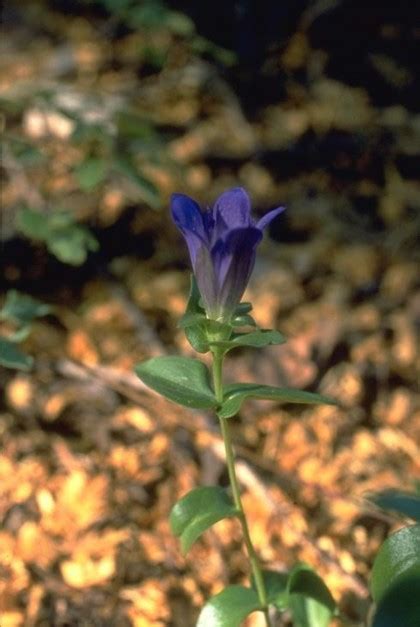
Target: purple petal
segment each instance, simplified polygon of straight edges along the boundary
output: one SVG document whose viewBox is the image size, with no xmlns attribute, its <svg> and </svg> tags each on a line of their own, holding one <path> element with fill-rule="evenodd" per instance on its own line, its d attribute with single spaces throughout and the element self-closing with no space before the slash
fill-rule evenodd
<svg viewBox="0 0 420 627">
<path fill-rule="evenodd" d="M 212 257 L 219 290 L 218 301 L 220 312 L 224 317 L 228 317 L 233 311 L 239 302 L 246 287 L 255 263 L 256 248 L 262 237 L 262 231 L 254 227 L 232 229 L 224 240 L 220 240 L 212 250 Z"/>
<path fill-rule="evenodd" d="M 219 239 L 224 231 L 233 229 L 246 227 L 251 225 L 251 204 L 250 199 L 246 191 L 242 188 L 235 188 L 223 193 L 217 200 L 213 209 L 213 214 L 215 218 L 216 226 L 216 238 Z"/>
<path fill-rule="evenodd" d="M 195 275 L 199 291 L 203 301 L 206 312 L 210 317 L 217 317 L 217 302 L 218 286 L 212 260 L 209 249 L 205 245 L 198 248 L 195 262 L 193 265 L 194 275 Z"/>
<path fill-rule="evenodd" d="M 174 222 L 182 232 L 191 231 L 200 237 L 205 240 L 206 236 L 202 213 L 198 204 L 191 198 L 183 194 L 173 194 L 171 197 L 171 209 Z"/>
<path fill-rule="evenodd" d="M 256 225 L 259 229 L 263 230 L 273 219 L 285 210 L 285 207 L 279 207 L 277 208 L 272 210 L 266 214 L 258 221 Z"/>
</svg>

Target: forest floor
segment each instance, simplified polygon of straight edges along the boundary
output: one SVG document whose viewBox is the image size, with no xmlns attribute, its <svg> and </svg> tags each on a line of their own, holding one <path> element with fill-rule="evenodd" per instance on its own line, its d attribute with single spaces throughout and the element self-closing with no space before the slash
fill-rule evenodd
<svg viewBox="0 0 420 627">
<path fill-rule="evenodd" d="M 415 243 L 419 233 L 420 194 L 414 173 L 416 146 L 420 146 L 420 120 L 403 103 L 374 103 L 367 86 L 355 86 L 328 75 L 327 52 L 312 47 L 308 32 L 299 28 L 278 54 L 278 74 L 284 87 L 250 117 L 243 108 L 226 75 L 165 30 L 147 45 L 166 49 L 167 61 L 157 70 L 147 73 L 142 32 L 107 32 L 103 18 L 59 14 L 40 2 L 36 29 L 26 20 L 6 34 L 0 66 L 0 87 L 10 145 L 4 160 L 5 180 L 2 210 L 3 267 L 2 290 L 17 289 L 52 305 L 51 314 L 36 321 L 23 349 L 36 359 L 30 373 L 0 369 L 0 560 L 0 627 L 83 626 L 192 627 L 204 600 L 228 583 L 246 582 L 249 574 L 237 522 L 223 520 L 197 542 L 185 559 L 169 529 L 168 515 L 177 498 L 200 484 L 227 484 L 222 442 L 214 416 L 179 408 L 146 389 L 133 373 L 134 364 L 154 355 L 193 353 L 176 324 L 185 308 L 189 282 L 187 252 L 168 216 L 169 193 L 179 190 L 207 203 L 227 188 L 243 184 L 250 192 L 257 214 L 282 203 L 288 207 L 266 238 L 245 298 L 254 304 L 254 317 L 262 328 L 277 328 L 289 338 L 287 344 L 258 351 L 243 349 L 227 360 L 227 380 L 257 381 L 323 392 L 340 400 L 340 406 L 305 407 L 249 401 L 232 423 L 244 504 L 257 550 L 267 567 L 286 571 L 297 560 L 308 562 L 324 577 L 345 616 L 361 626 L 369 607 L 368 579 L 373 557 L 388 533 L 407 521 L 373 507 L 365 496 L 390 487 L 409 489 L 420 472 L 420 427 L 418 331 L 420 316 L 420 286 Z M 146 180 L 135 188 L 133 180 L 113 171 L 96 186 L 76 174 L 88 151 L 112 158 L 120 143 L 98 147 L 98 137 L 73 141 L 75 112 L 111 127 L 121 106 L 130 113 L 123 120 L 147 119 L 152 129 L 136 163 Z M 17 208 L 23 204 L 46 213 L 62 206 L 91 227 L 100 247 L 79 267 L 61 263 L 44 246 L 19 234 L 14 227 Z M 42 153 L 43 161 L 21 161 L 12 147 L 17 136 Z M 374 53 L 379 78 L 389 67 Z M 303 86 L 299 77 L 304 69 L 312 79 Z M 121 142 L 132 141 L 132 126 Z M 257 614 L 247 624 L 260 625 Z"/>
</svg>

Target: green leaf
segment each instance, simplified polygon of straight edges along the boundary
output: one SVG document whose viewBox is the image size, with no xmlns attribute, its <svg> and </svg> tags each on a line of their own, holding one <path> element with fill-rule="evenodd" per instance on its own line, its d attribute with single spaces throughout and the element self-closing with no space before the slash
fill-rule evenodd
<svg viewBox="0 0 420 627">
<path fill-rule="evenodd" d="M 207 367 L 200 361 L 190 358 L 175 356 L 154 357 L 136 366 L 135 372 L 145 384 L 165 397 L 184 406 L 196 408 L 213 408 L 217 406 L 217 402 L 209 382 L 210 378 Z"/>
<path fill-rule="evenodd" d="M 382 545 L 376 557 L 372 568 L 370 586 L 372 596 L 375 602 L 379 603 L 386 592 L 395 581 L 404 574 L 409 572 L 411 576 L 420 575 L 420 525 L 415 525 L 406 527 L 389 536 Z"/>
<path fill-rule="evenodd" d="M 193 490 L 176 503 L 171 512 L 170 519 L 170 523 L 172 532 L 181 539 L 182 550 L 184 554 L 188 551 L 194 542 L 198 539 L 201 534 L 214 524 L 225 518 L 236 516 L 238 511 L 224 489 L 216 486 L 205 486 Z"/>
<path fill-rule="evenodd" d="M 33 362 L 33 358 L 25 354 L 18 349 L 14 343 L 5 338 L 0 337 L 0 364 L 6 367 L 26 371 L 31 369 Z"/>
<path fill-rule="evenodd" d="M 372 627 L 418 627 L 420 624 L 420 577 L 419 573 L 409 571 L 396 579 L 390 587 L 386 591 L 381 599 L 374 616 Z"/>
<path fill-rule="evenodd" d="M 26 237 L 43 240 L 47 238 L 49 232 L 48 219 L 48 215 L 28 208 L 23 208 L 18 212 L 16 225 L 18 230 L 23 233 Z"/>
<path fill-rule="evenodd" d="M 288 585 L 288 604 L 291 611 L 295 627 L 328 627 L 336 609 L 336 604 L 329 590 L 324 582 L 315 572 L 312 568 L 305 564 L 299 564 L 294 567 L 289 576 Z"/>
<path fill-rule="evenodd" d="M 243 402 L 249 398 L 267 400 L 274 400 L 286 403 L 319 404 L 325 404 L 336 405 L 335 401 L 327 396 L 300 390 L 288 388 L 280 388 L 272 386 L 250 383 L 239 383 L 226 386 L 223 403 L 218 411 L 219 418 L 228 418 L 236 414 L 239 410 Z"/>
<path fill-rule="evenodd" d="M 157 209 L 161 207 L 161 200 L 158 188 L 156 187 L 154 183 L 142 175 L 132 161 L 127 157 L 119 155 L 114 160 L 113 164 L 116 169 L 134 183 L 136 184 L 139 195 L 142 200 L 152 208 Z"/>
<path fill-rule="evenodd" d="M 232 338 L 228 340 L 219 342 L 212 342 L 212 344 L 223 347 L 228 351 L 236 347 L 253 347 L 258 348 L 276 344 L 281 344 L 287 341 L 282 334 L 275 330 L 269 330 L 261 329 L 246 333 L 234 334 Z"/>
<path fill-rule="evenodd" d="M 45 242 L 50 252 L 57 257 L 61 262 L 73 265 L 80 265 L 86 260 L 88 251 L 96 251 L 99 246 L 98 242 L 87 228 L 76 223 L 73 216 L 70 213 L 61 211 L 49 214 L 44 214 L 28 209 L 24 209 L 18 215 L 18 228 L 28 237 L 41 240 Z"/>
<path fill-rule="evenodd" d="M 81 225 L 74 224 L 69 227 L 50 231 L 47 241 L 47 246 L 51 253 L 55 255 L 61 262 L 73 265 L 81 265 L 87 260 L 88 251 L 95 251 L 100 247 L 97 241 L 90 231 Z"/>
<path fill-rule="evenodd" d="M 37 317 L 41 317 L 48 314 L 51 310 L 49 306 L 27 295 L 21 294 L 15 290 L 10 290 L 7 294 L 6 300 L 0 312 L 0 320 L 7 320 L 19 323 L 25 325 L 31 322 Z"/>
<path fill-rule="evenodd" d="M 261 609 L 257 593 L 254 589 L 245 587 L 240 585 L 233 585 L 226 588 L 209 600 L 203 608 L 199 616 L 196 627 L 239 627 L 248 615 L 257 610 Z"/>
<path fill-rule="evenodd" d="M 19 343 L 25 340 L 29 335 L 31 331 L 31 326 L 32 325 L 28 324 L 20 327 L 15 331 L 7 336 L 8 341 L 15 343 Z"/>
<path fill-rule="evenodd" d="M 195 27 L 194 23 L 188 16 L 181 12 L 175 11 L 170 11 L 167 19 L 166 24 L 169 30 L 178 35 L 186 37 L 191 35 L 195 32 Z"/>
<path fill-rule="evenodd" d="M 420 495 L 413 493 L 394 490 L 387 490 L 380 493 L 368 496 L 369 500 L 384 510 L 393 510 L 403 515 L 411 518 L 420 522 Z"/>
<path fill-rule="evenodd" d="M 74 172 L 78 183 L 80 187 L 83 191 L 89 191 L 94 189 L 99 184 L 104 181 L 107 171 L 107 162 L 105 159 L 93 157 L 87 157 L 82 163 L 78 165 Z"/>
<path fill-rule="evenodd" d="M 288 605 L 288 592 L 287 588 L 289 576 L 287 573 L 281 573 L 269 570 L 264 570 L 262 574 L 266 590 L 268 603 L 275 606 L 278 610 L 283 611 L 287 609 Z M 256 590 L 254 578 L 252 578 L 252 587 Z"/>
<path fill-rule="evenodd" d="M 118 135 L 129 138 L 133 138 L 141 140 L 145 142 L 157 144 L 160 140 L 159 136 L 150 120 L 149 120 L 135 112 L 127 110 L 121 110 L 116 112 L 115 117 L 115 121 L 118 131 Z"/>
</svg>

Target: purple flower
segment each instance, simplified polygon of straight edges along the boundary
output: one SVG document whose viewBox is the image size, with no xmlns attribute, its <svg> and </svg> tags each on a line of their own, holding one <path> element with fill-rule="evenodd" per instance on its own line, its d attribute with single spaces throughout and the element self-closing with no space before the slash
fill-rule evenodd
<svg viewBox="0 0 420 627">
<path fill-rule="evenodd" d="M 172 215 L 175 223 L 182 233 L 187 243 L 196 280 L 208 318 L 225 322 L 230 320 L 245 290 L 255 263 L 256 249 L 263 236 L 263 230 L 284 208 L 280 207 L 269 212 L 257 222 L 252 219 L 250 198 L 243 188 L 234 188 L 223 193 L 217 200 L 213 208 L 203 212 L 194 200 L 184 194 L 173 194 L 171 201 Z"/>
</svg>

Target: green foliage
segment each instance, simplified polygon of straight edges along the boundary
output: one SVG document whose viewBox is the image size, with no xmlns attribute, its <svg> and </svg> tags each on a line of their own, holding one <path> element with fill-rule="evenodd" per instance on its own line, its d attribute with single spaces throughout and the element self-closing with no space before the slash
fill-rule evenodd
<svg viewBox="0 0 420 627">
<path fill-rule="evenodd" d="M 89 251 L 94 251 L 98 250 L 99 245 L 96 239 L 86 227 L 76 223 L 74 218 L 71 214 L 64 212 L 45 214 L 29 208 L 22 208 L 18 214 L 17 221 L 17 228 L 26 236 L 35 240 L 42 241 L 47 246 L 48 250 L 62 262 L 72 265 L 80 265 L 85 262 Z"/>
<path fill-rule="evenodd" d="M 232 326 L 213 320 L 209 320 L 206 316 L 202 307 L 200 295 L 194 275 L 191 275 L 190 292 L 186 310 L 178 325 L 179 327 L 184 329 L 187 338 L 193 348 L 198 352 L 205 353 L 210 350 L 212 342 L 217 338 L 229 338 L 232 330 Z"/>
<path fill-rule="evenodd" d="M 33 362 L 33 358 L 25 354 L 17 348 L 15 343 L 1 336 L 0 337 L 0 365 L 4 366 L 8 368 L 26 371 L 32 367 Z"/>
<path fill-rule="evenodd" d="M 219 418 L 228 418 L 234 416 L 240 409 L 243 402 L 248 399 L 273 400 L 285 403 L 318 404 L 326 404 L 335 405 L 336 401 L 326 396 L 320 394 L 289 388 L 280 388 L 272 386 L 250 383 L 237 383 L 225 387 L 224 401 L 218 411 Z"/>
<path fill-rule="evenodd" d="M 275 330 L 258 329 L 247 333 L 234 333 L 229 340 L 212 342 L 211 344 L 225 349 L 226 352 L 237 347 L 248 347 L 261 348 L 270 345 L 282 344 L 286 342 L 286 338 L 279 332 Z"/>
<path fill-rule="evenodd" d="M 257 329 L 252 331 L 237 333 L 232 331 L 234 326 L 255 326 L 255 322 L 249 314 L 253 306 L 249 303 L 242 303 L 238 306 L 231 324 L 224 324 L 207 319 L 200 302 L 200 294 L 193 274 L 191 279 L 189 299 L 186 310 L 178 325 L 185 330 L 185 334 L 191 345 L 197 352 L 205 353 L 215 346 L 220 347 L 226 353 L 234 348 L 243 347 L 252 347 L 259 348 L 270 345 L 284 343 L 286 340 L 282 334 L 275 330 Z"/>
<path fill-rule="evenodd" d="M 332 618 L 336 612 L 336 604 L 329 590 L 324 582 L 310 566 L 304 563 L 297 563 L 289 573 L 280 573 L 273 571 L 263 571 L 262 573 L 269 605 L 273 605 L 281 612 L 289 610 L 293 618 L 294 627 L 328 627 Z M 253 579 L 253 586 L 256 590 L 255 583 Z"/>
<path fill-rule="evenodd" d="M 80 119 L 76 119 L 77 124 L 71 138 L 72 142 L 79 146 L 87 152 L 87 157 L 74 169 L 74 175 L 82 191 L 89 192 L 95 189 L 105 182 L 114 175 L 121 175 L 130 181 L 135 186 L 139 199 L 154 209 L 158 209 L 162 205 L 159 191 L 155 184 L 143 173 L 137 162 L 137 157 L 142 155 L 150 162 L 161 163 L 161 158 L 164 153 L 163 144 L 151 121 L 133 112 L 129 108 L 116 111 L 110 117 L 108 124 L 89 124 Z"/>
<path fill-rule="evenodd" d="M 392 510 L 420 522 L 420 494 L 413 493 L 394 490 L 387 490 L 380 493 L 369 496 L 369 500 L 382 509 L 387 510 Z"/>
<path fill-rule="evenodd" d="M 107 174 L 107 162 L 105 159 L 94 157 L 88 157 L 79 164 L 74 172 L 80 188 L 84 191 L 90 191 L 97 187 L 101 183 L 103 182 Z"/>
<path fill-rule="evenodd" d="M 194 275 L 191 275 L 190 282 L 190 290 L 189 297 L 185 313 L 180 320 L 178 326 L 184 329 L 186 337 L 193 348 L 200 353 L 205 353 L 209 351 L 210 347 L 208 341 L 206 329 L 206 317 L 200 303 L 200 295 Z"/>
<path fill-rule="evenodd" d="M 333 616 L 336 610 L 336 604 L 327 586 L 311 567 L 304 563 L 295 565 L 289 576 L 287 588 L 288 596 L 288 607 L 290 608 L 295 627 L 328 627 Z"/>
<path fill-rule="evenodd" d="M 267 600 L 269 604 L 274 606 L 280 611 L 285 611 L 288 607 L 288 592 L 287 587 L 289 576 L 287 573 L 281 573 L 269 570 L 264 570 L 262 573 L 264 583 L 267 595 Z M 257 589 L 253 578 L 252 583 L 254 588 Z"/>
<path fill-rule="evenodd" d="M 194 23 L 187 14 L 171 9 L 169 4 L 160 0 L 96 0 L 103 5 L 113 17 L 118 19 L 129 28 L 141 31 L 145 36 L 145 40 L 150 39 L 157 32 L 164 30 L 187 41 L 195 54 L 201 55 L 205 54 L 211 56 L 218 61 L 226 65 L 233 65 L 236 61 L 236 54 L 232 51 L 224 48 L 197 34 Z M 158 68 L 163 64 L 166 51 L 159 48 L 151 41 L 148 51 L 150 55 L 148 61 L 161 58 L 160 62 L 156 64 Z"/>
<path fill-rule="evenodd" d="M 403 578 L 408 577 L 413 578 L 420 577 L 420 525 L 415 525 L 406 527 L 389 536 L 380 549 L 375 559 L 371 575 L 370 585 L 372 596 L 375 602 L 379 603 L 390 588 Z"/>
<path fill-rule="evenodd" d="M 169 9 L 164 2 L 157 0 L 99 0 L 109 12 L 116 16 L 133 28 L 152 30 L 160 30 L 164 28 L 169 30 L 176 34 L 189 36 L 194 30 L 194 25 L 188 16 L 182 13 Z"/>
<path fill-rule="evenodd" d="M 113 159 L 113 167 L 134 183 L 137 187 L 139 197 L 145 202 L 153 208 L 159 208 L 161 203 L 159 191 L 155 185 L 155 184 L 141 174 L 132 161 L 128 156 L 115 155 Z"/>
<path fill-rule="evenodd" d="M 194 408 L 214 408 L 218 405 L 209 381 L 210 379 L 207 367 L 201 362 L 195 359 L 176 356 L 163 356 L 150 359 L 136 366 L 135 371 L 141 380 L 151 388 L 165 397 L 181 405 Z"/>
<path fill-rule="evenodd" d="M 418 627 L 420 624 L 420 574 L 418 573 L 409 571 L 396 579 L 396 581 L 389 586 L 383 595 L 376 610 L 372 624 L 372 627 L 395 627 L 399 626 L 408 627 Z"/>
<path fill-rule="evenodd" d="M 27 371 L 32 367 L 33 362 L 33 358 L 22 352 L 15 344 L 22 341 L 28 336 L 30 329 L 30 325 L 34 319 L 48 314 L 52 310 L 49 306 L 36 300 L 29 296 L 21 294 L 14 290 L 10 290 L 7 295 L 5 302 L 0 312 L 0 321 L 5 321 L 15 325 L 16 329 L 6 337 L 0 336 L 0 364 L 9 368 Z"/>
<path fill-rule="evenodd" d="M 51 307 L 27 295 L 21 294 L 15 290 L 10 290 L 7 294 L 5 302 L 0 312 L 0 320 L 5 320 L 17 323 L 20 325 L 26 325 L 30 323 L 35 319 L 46 315 L 51 312 Z"/>
<path fill-rule="evenodd" d="M 238 512 L 225 490 L 220 487 L 214 486 L 206 486 L 192 490 L 179 501 L 176 504 L 173 508 L 170 517 L 170 523 L 173 534 L 180 537 L 183 554 L 186 553 L 194 542 L 199 538 L 201 534 L 214 524 L 225 518 L 236 516 Z"/>
<path fill-rule="evenodd" d="M 261 605 L 256 592 L 253 588 L 249 588 L 239 585 L 233 585 L 226 588 L 209 600 L 203 608 L 198 618 L 197 627 L 239 627 L 248 615 L 257 610 L 261 610 Z"/>
</svg>

